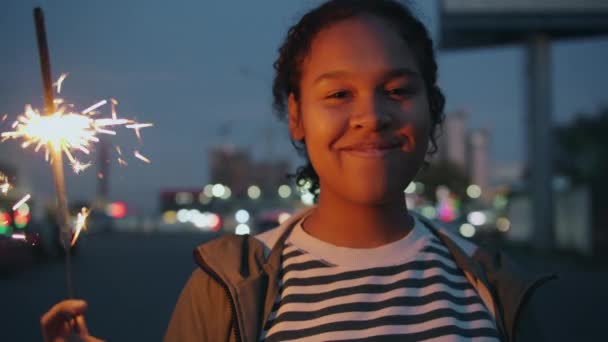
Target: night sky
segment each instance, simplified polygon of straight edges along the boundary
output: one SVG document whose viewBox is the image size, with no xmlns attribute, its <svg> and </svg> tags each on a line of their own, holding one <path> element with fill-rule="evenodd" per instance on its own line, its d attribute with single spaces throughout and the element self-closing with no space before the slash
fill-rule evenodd
<svg viewBox="0 0 608 342">
<path fill-rule="evenodd" d="M 289 142 L 287 128 L 275 119 L 271 110 L 271 93 L 272 65 L 279 45 L 288 27 L 307 9 L 320 2 L 275 0 L 253 1 L 133 0 L 85 1 L 79 0 L 51 1 L 3 0 L 0 9 L 0 114 L 18 115 L 26 102 L 41 108 L 42 92 L 32 14 L 33 6 L 42 5 L 45 13 L 54 79 L 64 72 L 70 72 L 61 95 L 81 109 L 101 99 L 113 97 L 119 101 L 119 114 L 157 125 L 143 130 L 143 146 L 139 146 L 131 131 L 126 131 L 117 139 L 110 140 L 128 151 L 138 148 L 153 161 L 148 166 L 134 158 L 127 158 L 128 166 L 112 165 L 111 198 L 123 200 L 142 213 L 156 210 L 159 190 L 164 188 L 201 187 L 207 180 L 206 154 L 208 146 L 223 143 L 249 147 L 256 158 L 283 157 L 297 160 Z M 498 48 L 439 53 L 440 83 L 447 96 L 447 111 L 465 109 L 469 114 L 471 128 L 487 127 L 492 133 L 491 159 L 497 164 L 521 162 L 524 156 L 524 51 L 519 45 Z M 553 45 L 553 105 L 555 121 L 566 122 L 577 112 L 593 112 L 608 101 L 608 37 L 576 41 L 559 41 Z M 0 160 L 18 166 L 21 186 L 41 198 L 51 193 L 50 171 L 41 154 L 21 150 L 16 143 L 2 143 L 0 147 Z M 95 194 L 95 172 L 92 168 L 81 175 L 68 174 L 68 189 L 71 199 L 90 199 Z M 434 1 L 415 1 L 415 9 L 437 38 L 438 18 Z M 0 131 L 11 128 L 4 124 Z"/>
</svg>

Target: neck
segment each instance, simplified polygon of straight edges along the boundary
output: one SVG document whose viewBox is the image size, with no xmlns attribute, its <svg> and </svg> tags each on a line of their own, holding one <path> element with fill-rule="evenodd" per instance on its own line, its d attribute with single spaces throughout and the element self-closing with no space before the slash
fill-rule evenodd
<svg viewBox="0 0 608 342">
<path fill-rule="evenodd" d="M 321 192 L 318 205 L 304 223 L 303 228 L 309 234 L 321 240 L 337 246 L 356 248 L 372 248 L 384 245 L 399 240 L 409 233 L 413 226 L 414 221 L 408 213 L 404 197 L 379 205 L 374 205 L 355 203 L 345 200 L 328 192 Z"/>
</svg>

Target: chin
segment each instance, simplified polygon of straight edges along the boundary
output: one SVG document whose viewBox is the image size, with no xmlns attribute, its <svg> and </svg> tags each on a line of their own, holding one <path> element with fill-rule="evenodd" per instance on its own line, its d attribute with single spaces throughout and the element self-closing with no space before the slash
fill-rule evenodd
<svg viewBox="0 0 608 342">
<path fill-rule="evenodd" d="M 404 194 L 404 187 L 399 184 L 382 184 L 370 182 L 371 183 L 363 182 L 350 187 L 348 193 L 344 194 L 346 198 L 355 203 L 372 206 L 383 205 L 393 202 L 402 202 Z"/>
</svg>

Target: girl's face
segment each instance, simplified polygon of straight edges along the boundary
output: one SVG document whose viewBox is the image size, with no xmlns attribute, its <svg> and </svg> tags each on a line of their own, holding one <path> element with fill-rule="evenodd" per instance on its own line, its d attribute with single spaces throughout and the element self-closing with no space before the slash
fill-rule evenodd
<svg viewBox="0 0 608 342">
<path fill-rule="evenodd" d="M 373 205 L 382 204 L 403 198 L 403 190 L 416 174 L 422 163 L 427 150 L 430 127 L 430 114 L 425 85 L 418 66 L 408 46 L 388 23 L 376 16 L 360 16 L 338 22 L 319 32 L 313 40 L 309 54 L 302 64 L 299 100 L 291 95 L 288 102 L 290 131 L 294 139 L 305 139 L 308 155 L 320 179 L 322 194 L 329 190 L 336 195 L 355 203 Z"/>
</svg>

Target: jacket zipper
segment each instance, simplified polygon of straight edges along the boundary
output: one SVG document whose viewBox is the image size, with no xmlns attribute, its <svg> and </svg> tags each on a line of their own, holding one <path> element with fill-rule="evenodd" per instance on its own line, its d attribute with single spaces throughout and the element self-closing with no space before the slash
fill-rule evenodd
<svg viewBox="0 0 608 342">
<path fill-rule="evenodd" d="M 238 319 L 236 319 L 236 306 L 233 298 L 230 292 L 227 284 L 220 278 L 218 274 L 209 267 L 207 265 L 197 253 L 197 259 L 199 262 L 199 266 L 206 272 L 216 281 L 221 285 L 224 290 L 229 301 L 232 315 L 232 321 L 234 328 L 235 338 L 238 342 L 242 341 L 240 334 L 240 330 L 238 324 Z"/>
</svg>

